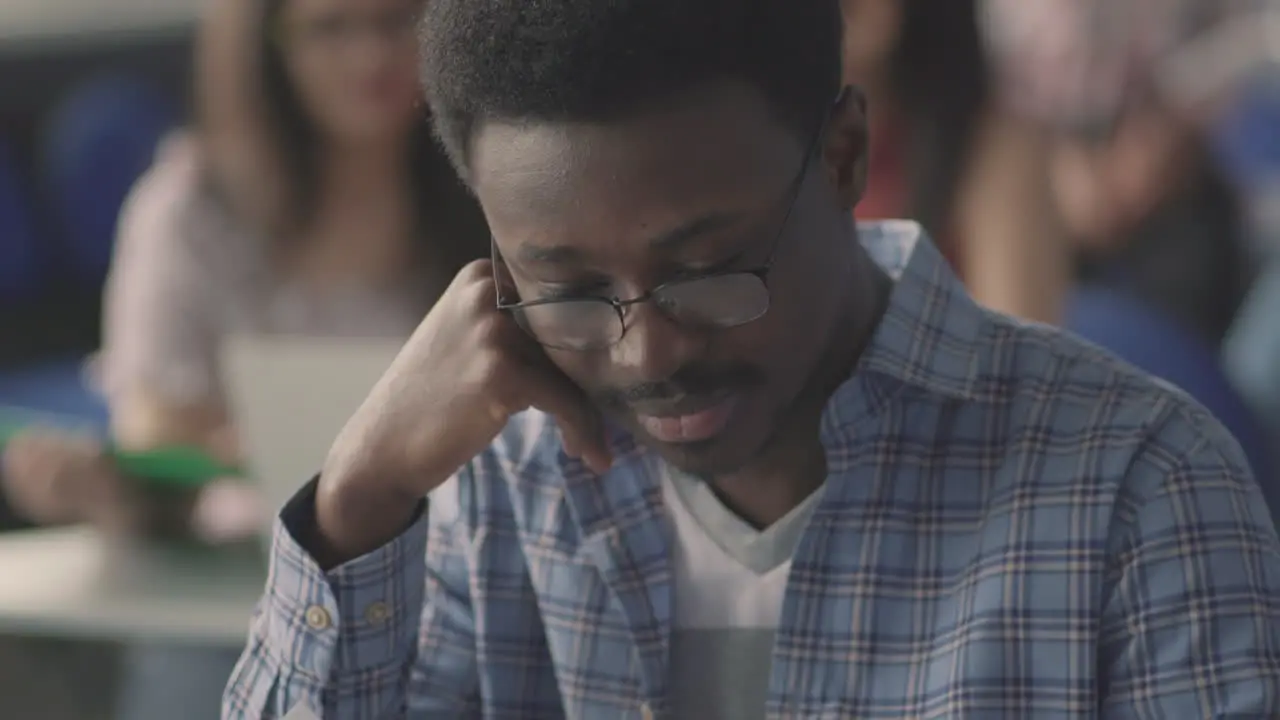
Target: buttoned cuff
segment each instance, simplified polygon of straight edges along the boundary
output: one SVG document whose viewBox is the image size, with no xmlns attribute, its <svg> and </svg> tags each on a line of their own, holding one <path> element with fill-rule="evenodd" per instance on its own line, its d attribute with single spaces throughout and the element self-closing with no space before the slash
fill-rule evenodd
<svg viewBox="0 0 1280 720">
<path fill-rule="evenodd" d="M 275 524 L 266 592 L 259 610 L 267 624 L 266 639 L 272 651 L 286 664 L 321 681 L 332 681 L 334 673 L 351 673 L 402 663 L 411 655 L 417 636 L 424 598 L 427 519 L 424 499 L 408 529 L 387 545 L 326 572 L 298 542 L 315 522 L 315 479 L 286 504 Z"/>
</svg>

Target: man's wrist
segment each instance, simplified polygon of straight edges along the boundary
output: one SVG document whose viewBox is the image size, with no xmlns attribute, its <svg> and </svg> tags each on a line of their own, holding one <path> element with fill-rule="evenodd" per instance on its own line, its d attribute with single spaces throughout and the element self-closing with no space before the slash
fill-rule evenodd
<svg viewBox="0 0 1280 720">
<path fill-rule="evenodd" d="M 371 484 L 348 481 L 344 478 L 329 478 L 322 476 L 315 485 L 312 521 L 309 536 L 299 540 L 321 566 L 327 570 L 364 555 L 386 545 L 400 535 L 421 515 L 426 500 L 392 490 L 373 488 Z"/>
</svg>

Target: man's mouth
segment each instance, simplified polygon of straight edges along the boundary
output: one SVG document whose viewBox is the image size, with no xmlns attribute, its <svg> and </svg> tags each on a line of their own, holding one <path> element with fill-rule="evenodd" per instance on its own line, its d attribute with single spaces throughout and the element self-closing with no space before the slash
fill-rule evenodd
<svg viewBox="0 0 1280 720">
<path fill-rule="evenodd" d="M 636 417 L 643 428 L 658 441 L 669 443 L 688 443 L 708 440 L 720 433 L 732 418 L 739 396 L 733 392 L 714 396 L 697 398 L 690 397 L 667 403 L 648 405 L 635 408 Z"/>
</svg>

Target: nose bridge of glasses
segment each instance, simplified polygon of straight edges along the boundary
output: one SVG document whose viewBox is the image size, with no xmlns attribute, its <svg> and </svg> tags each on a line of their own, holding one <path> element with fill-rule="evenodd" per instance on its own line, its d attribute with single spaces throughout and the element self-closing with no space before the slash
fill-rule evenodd
<svg viewBox="0 0 1280 720">
<path fill-rule="evenodd" d="M 660 287 L 642 296 L 614 305 L 618 308 L 625 329 L 612 351 L 617 365 L 634 368 L 637 376 L 647 378 L 666 378 L 686 363 L 699 341 L 696 337 L 699 331 L 683 323 L 659 302 L 648 302 L 660 296 Z"/>
<path fill-rule="evenodd" d="M 672 289 L 682 284 L 675 282 L 658 285 L 627 299 L 614 298 L 610 301 L 616 310 L 625 332 L 630 332 L 630 328 L 636 322 L 635 315 L 638 308 L 643 307 L 653 311 L 669 323 L 680 323 L 683 319 L 678 315 L 679 306 L 671 296 Z"/>
</svg>

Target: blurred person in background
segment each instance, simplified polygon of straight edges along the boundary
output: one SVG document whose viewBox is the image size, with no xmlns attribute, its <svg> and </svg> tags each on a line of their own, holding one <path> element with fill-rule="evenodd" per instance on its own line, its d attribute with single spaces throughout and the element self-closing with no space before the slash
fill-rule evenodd
<svg viewBox="0 0 1280 720">
<path fill-rule="evenodd" d="M 855 212 L 860 219 L 908 217 L 921 222 L 962 275 L 977 299 L 987 305 L 1035 319 L 1054 320 L 1058 315 L 1057 296 L 1043 291 L 1043 285 L 1064 286 L 1067 280 L 1060 261 L 1044 251 L 1045 247 L 1061 248 L 1057 227 L 1051 221 L 1045 173 L 1045 137 L 1042 129 L 993 102 L 988 65 L 979 31 L 977 0 L 841 0 L 846 25 L 844 55 L 846 81 L 859 85 L 867 95 L 872 131 L 869 191 Z M 1024 238 L 1032 234 L 1045 239 L 1033 253 Z M 1023 284 L 1030 271 L 1040 288 Z"/>
<path fill-rule="evenodd" d="M 136 186 L 121 215 L 116 253 L 106 291 L 103 345 L 94 369 L 110 406 L 113 441 L 123 448 L 141 450 L 178 444 L 200 446 L 229 463 L 237 460 L 235 431 L 222 395 L 218 362 L 222 340 L 235 332 L 406 338 L 463 264 L 487 254 L 489 237 L 482 214 L 435 143 L 420 97 L 415 36 L 422 0 L 220 0 L 213 4 L 198 39 L 195 86 L 198 117 L 190 130 L 165 142 L 152 169 Z M 146 498 L 105 460 L 100 446 L 80 438 L 34 432 L 11 443 L 4 456 L 7 491 L 14 505 L 41 522 L 88 522 L 115 532 L 185 532 L 230 486 L 213 486 L 197 497 Z M 234 656 L 174 652 L 137 654 L 137 692 L 124 692 L 124 717 L 213 717 Z M 234 503 L 242 530 L 256 525 L 256 509 L 252 503 Z"/>
<path fill-rule="evenodd" d="M 1280 488 L 1273 443 L 1227 374 L 1233 361 L 1223 362 L 1224 341 L 1236 321 L 1255 274 L 1245 205 L 1212 151 L 1211 132 L 1218 119 L 1268 62 L 1270 42 L 1265 12 L 1275 10 L 1275 0 L 1173 0 L 1153 3 L 1128 0 L 985 0 L 983 33 L 995 67 L 999 101 L 1012 112 L 1039 123 L 1052 133 L 1048 164 L 1052 196 L 1070 242 L 1070 256 L 1047 246 L 1054 240 L 1029 234 L 1024 241 L 1034 251 L 1065 260 L 1077 283 L 1066 300 L 1048 298 L 1041 302 L 1070 307 L 1064 324 L 1156 376 L 1177 384 L 1215 413 L 1231 429 L 1247 453 L 1274 514 L 1280 512 Z M 1028 285 L 1048 294 L 1061 291 L 1055 284 L 1037 284 L 1031 276 Z"/>
<path fill-rule="evenodd" d="M 1280 217 L 1280 61 L 1280 57 L 1273 57 L 1270 65 L 1229 113 L 1218 132 L 1219 148 L 1249 206 L 1254 245 L 1252 249 L 1259 272 L 1224 343 L 1223 360 L 1228 374 L 1255 411 L 1267 424 L 1271 437 L 1280 440 L 1280 320 Z M 1270 26 L 1280 31 L 1280 2 L 1272 2 Z"/>
<path fill-rule="evenodd" d="M 1045 250 L 1051 257 L 1066 258 L 1082 283 L 1121 286 L 1217 347 L 1231 324 L 1249 283 L 1245 231 L 1239 202 L 1210 154 L 1205 128 L 1239 83 L 1214 68 L 1212 52 L 1180 58 L 1178 54 L 1235 18 L 1245 18 L 1271 0 L 1180 0 L 1154 3 L 1117 0 L 983 0 L 983 29 L 997 77 L 999 102 L 1013 113 L 1044 125 L 1053 135 L 1049 159 L 1050 188 L 1072 248 L 1069 256 Z M 1028 235 L 1026 242 L 1043 246 L 1049 240 Z M 1043 292 L 1059 292 L 1059 286 L 1045 285 Z"/>
</svg>

